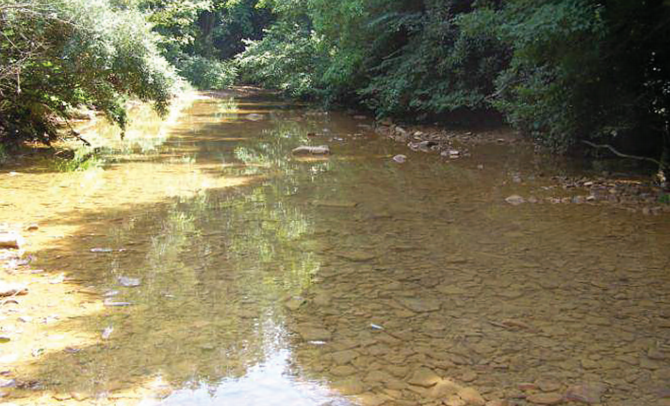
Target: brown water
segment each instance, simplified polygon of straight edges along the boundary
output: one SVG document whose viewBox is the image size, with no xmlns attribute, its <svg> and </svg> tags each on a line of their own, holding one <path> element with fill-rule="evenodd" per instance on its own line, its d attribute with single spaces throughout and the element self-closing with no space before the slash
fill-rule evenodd
<svg viewBox="0 0 670 407">
<path fill-rule="evenodd" d="M 644 216 L 601 205 L 506 204 L 505 196 L 558 194 L 541 174 L 571 171 L 567 165 L 547 168 L 528 146 L 500 145 L 474 147 L 472 157 L 446 162 L 435 155 L 413 153 L 404 146 L 375 135 L 364 122 L 339 113 L 322 114 L 257 95 L 232 95 L 197 99 L 170 123 L 161 123 L 147 111 L 136 112 L 135 126 L 122 142 L 103 123 L 89 128 L 87 135 L 94 143 L 110 145 L 105 167 L 82 172 L 57 173 L 42 165 L 0 174 L 0 218 L 13 225 L 39 222 L 40 230 L 29 235 L 27 251 L 34 261 L 13 274 L 50 280 L 64 272 L 65 283 L 37 285 L 18 305 L 3 305 L 2 328 L 13 340 L 0 346 L 0 368 L 21 384 L 8 387 L 3 401 L 21 404 L 428 404 L 491 403 L 536 404 L 544 397 L 585 396 L 570 386 L 591 384 L 596 404 L 660 404 L 670 396 L 670 216 Z M 295 158 L 289 151 L 301 144 L 329 144 L 333 154 L 326 158 Z M 52 309 L 53 317 L 20 323 L 16 317 L 45 309 Z M 119 277 L 140 278 L 138 287 L 121 286 Z M 401 165 L 390 160 L 394 154 L 407 154 L 408 161 Z"/>
</svg>

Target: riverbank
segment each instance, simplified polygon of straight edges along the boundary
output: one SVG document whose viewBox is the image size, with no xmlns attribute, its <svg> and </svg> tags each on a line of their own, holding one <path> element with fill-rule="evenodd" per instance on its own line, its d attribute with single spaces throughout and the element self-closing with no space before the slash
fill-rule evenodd
<svg viewBox="0 0 670 407">
<path fill-rule="evenodd" d="M 375 123 L 375 130 L 378 134 L 406 145 L 411 150 L 433 155 L 438 154 L 441 159 L 447 162 L 466 159 L 476 165 L 478 169 L 484 169 L 484 163 L 477 163 L 478 157 L 472 155 L 473 148 L 484 146 L 517 146 L 522 149 L 535 149 L 536 171 L 533 175 L 511 172 L 506 183 L 518 185 L 522 189 L 530 181 L 535 181 L 539 177 L 543 177 L 544 184 L 539 188 L 528 190 L 524 196 L 513 194 L 505 200 L 512 205 L 531 204 L 575 204 L 604 205 L 643 215 L 657 215 L 670 212 L 670 189 L 663 188 L 653 171 L 630 167 L 639 163 L 631 160 L 611 159 L 596 162 L 592 159 L 568 157 L 554 157 L 547 153 L 542 153 L 533 146 L 532 142 L 511 129 L 504 127 L 477 129 L 447 128 L 435 126 L 396 125 L 390 120 Z M 553 174 L 546 176 L 542 172 L 542 164 L 546 162 L 546 172 L 551 173 L 556 162 L 561 160 L 565 168 L 572 168 L 563 174 Z M 598 171 L 597 164 L 604 168 Z"/>
</svg>

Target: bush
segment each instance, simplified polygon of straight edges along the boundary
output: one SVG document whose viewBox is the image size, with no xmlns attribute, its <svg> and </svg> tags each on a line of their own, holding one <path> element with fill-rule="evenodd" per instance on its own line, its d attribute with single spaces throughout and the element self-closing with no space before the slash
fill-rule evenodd
<svg viewBox="0 0 670 407">
<path fill-rule="evenodd" d="M 464 32 L 457 23 L 459 17 L 472 11 L 468 1 L 426 1 L 423 12 L 409 8 L 392 8 L 385 11 L 368 28 L 375 32 L 382 33 L 373 44 L 372 54 L 384 55 L 379 64 L 372 68 L 369 84 L 358 92 L 370 107 L 380 115 L 400 115 L 417 112 L 436 114 L 462 109 L 483 110 L 490 108 L 487 98 L 495 89 L 495 78 L 507 62 L 504 48 L 490 32 L 475 30 Z"/>
<path fill-rule="evenodd" d="M 160 55 L 156 47 L 157 36 L 152 33 L 142 14 L 135 10 L 120 10 L 113 8 L 107 0 L 4 0 L 0 7 L 0 85 L 0 128 L 4 129 L 0 141 L 8 142 L 23 139 L 30 139 L 48 142 L 59 135 L 53 117 L 67 118 L 66 110 L 81 104 L 92 105 L 103 112 L 111 121 L 124 127 L 126 123 L 125 100 L 130 97 L 153 103 L 158 112 L 166 112 L 177 81 L 176 73 Z"/>
<path fill-rule="evenodd" d="M 321 45 L 321 39 L 313 32 L 290 22 L 282 22 L 273 26 L 266 32 L 263 40 L 257 41 L 247 41 L 247 46 L 245 51 L 237 56 L 236 60 L 241 72 L 241 77 L 244 82 L 252 82 L 271 89 L 276 89 L 297 98 L 311 98 L 319 94 L 319 88 L 320 70 L 325 64 L 327 57 Z"/>
<path fill-rule="evenodd" d="M 199 56 L 185 56 L 177 62 L 177 66 L 179 73 L 195 87 L 202 90 L 213 89 L 225 89 L 231 87 L 234 83 L 237 76 L 237 68 L 232 61 L 220 61 Z"/>
</svg>

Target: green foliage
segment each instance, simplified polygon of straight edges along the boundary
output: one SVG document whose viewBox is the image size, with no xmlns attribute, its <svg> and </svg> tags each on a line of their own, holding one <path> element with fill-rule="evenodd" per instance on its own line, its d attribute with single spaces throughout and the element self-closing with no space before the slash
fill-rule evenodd
<svg viewBox="0 0 670 407">
<path fill-rule="evenodd" d="M 464 109 L 476 110 L 488 108 L 487 96 L 493 93 L 495 77 L 506 64 L 504 49 L 492 34 L 483 30 L 462 30 L 458 23 L 460 17 L 471 10 L 467 2 L 435 0 L 426 2 L 422 13 L 409 8 L 389 10 L 372 22 L 370 29 L 383 33 L 372 46 L 387 53 L 373 69 L 368 86 L 360 90 L 359 94 L 366 100 L 367 104 L 381 115 L 401 115 L 410 112 L 441 113 Z M 373 49 L 374 53 L 384 55 L 380 51 Z"/>
<path fill-rule="evenodd" d="M 237 75 L 237 67 L 231 62 L 223 62 L 218 60 L 197 56 L 188 56 L 178 62 L 179 73 L 194 86 L 199 89 L 226 89 L 233 85 Z"/>
<path fill-rule="evenodd" d="M 662 0 L 345 0 L 336 2 L 320 0 L 0 0 L 0 134 L 6 139 L 23 135 L 44 140 L 54 135 L 56 123 L 48 118 L 64 115 L 67 108 L 80 104 L 95 105 L 121 126 L 125 124 L 124 98 L 131 97 L 154 101 L 158 110 L 164 110 L 177 75 L 162 56 L 199 89 L 219 89 L 231 86 L 235 78 L 282 91 L 294 97 L 316 99 L 328 104 L 340 102 L 365 104 L 379 116 L 431 116 L 460 111 L 486 111 L 503 114 L 509 123 L 557 151 L 564 151 L 582 140 L 597 139 L 627 150 L 626 146 L 645 148 L 650 155 L 661 156 L 664 131 L 670 128 L 670 6 Z"/>
<path fill-rule="evenodd" d="M 48 161 L 50 167 L 59 172 L 77 172 L 93 170 L 102 168 L 105 162 L 97 153 L 93 148 L 79 148 L 74 152 L 74 156 L 70 159 L 62 158 L 53 158 Z"/>
<path fill-rule="evenodd" d="M 244 79 L 300 97 L 315 97 L 326 102 L 355 100 L 364 103 L 380 115 L 436 114 L 464 110 L 485 110 L 502 113 L 509 123 L 557 151 L 564 151 L 580 140 L 591 139 L 640 148 L 660 157 L 663 143 L 663 129 L 670 127 L 670 7 L 662 0 L 537 0 L 384 0 L 327 2 L 323 0 L 263 0 L 260 5 L 271 9 L 277 16 L 277 22 L 268 29 L 263 39 L 250 42 L 238 59 Z"/>
<path fill-rule="evenodd" d="M 104 113 L 112 121 L 123 127 L 126 123 L 124 104 L 127 97 L 153 102 L 158 112 L 165 112 L 178 79 L 172 68 L 159 54 L 155 44 L 156 38 L 141 14 L 135 10 L 116 9 L 106 0 L 60 0 L 56 1 L 36 0 L 25 1 L 3 0 L 0 6 L 0 51 L 0 128 L 4 129 L 1 135 L 3 142 L 24 138 L 48 142 L 58 135 L 55 117 L 66 118 L 68 108 L 82 104 L 92 105 Z"/>
<path fill-rule="evenodd" d="M 9 157 L 9 155 L 6 151 L 5 147 L 1 144 L 0 145 L 0 164 L 2 164 L 6 162 Z"/>
<path fill-rule="evenodd" d="M 286 22 L 282 22 L 271 27 L 266 33 L 265 38 L 261 41 L 247 41 L 247 49 L 236 58 L 241 71 L 243 81 L 258 83 L 268 88 L 280 90 L 294 97 L 303 98 L 316 96 L 318 92 L 318 70 L 323 64 L 326 55 L 321 46 L 321 39 L 312 32 L 306 30 L 297 25 Z"/>
<path fill-rule="evenodd" d="M 484 19 L 493 29 L 493 33 L 513 52 L 509 66 L 500 72 L 496 80 L 497 89 L 492 106 L 503 112 L 511 124 L 523 130 L 556 149 L 566 148 L 587 124 L 592 111 L 589 86 L 598 74 L 598 63 L 600 56 L 600 43 L 606 34 L 606 28 L 601 17 L 601 8 L 589 5 L 587 1 L 538 1 L 516 0 L 509 3 L 493 17 L 488 9 L 473 13 L 460 21 L 463 26 L 472 25 L 482 27 L 480 19 Z"/>
</svg>

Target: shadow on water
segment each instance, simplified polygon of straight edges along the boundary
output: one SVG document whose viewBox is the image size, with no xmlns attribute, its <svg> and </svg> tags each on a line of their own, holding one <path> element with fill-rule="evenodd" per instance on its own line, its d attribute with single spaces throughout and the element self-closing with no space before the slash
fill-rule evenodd
<svg viewBox="0 0 670 407">
<path fill-rule="evenodd" d="M 359 123 L 338 114 L 318 115 L 287 106 L 278 112 L 275 103 L 261 97 L 197 100 L 159 141 L 142 146 L 132 140 L 112 153 L 111 166 L 91 176 L 72 174 L 22 180 L 24 190 L 51 184 L 28 208 L 45 214 L 38 222 L 47 225 L 33 267 L 67 272 L 72 288 L 73 316 L 48 322 L 47 335 L 62 336 L 55 346 L 11 365 L 26 388 L 13 390 L 9 400 L 19 403 L 116 403 L 215 404 L 435 404 L 510 400 L 519 394 L 518 384 L 543 380 L 553 393 L 565 394 L 570 386 L 593 382 L 603 386 L 598 403 L 658 402 L 657 390 L 670 375 L 662 359 L 670 348 L 668 341 L 668 217 L 644 218 L 598 206 L 541 205 L 514 207 L 504 203 L 509 194 L 541 191 L 543 183 L 528 147 L 483 147 L 476 159 L 451 164 L 415 153 L 363 130 Z M 335 153 L 328 159 L 290 157 L 291 148 L 305 144 L 329 144 Z M 402 151 L 410 160 L 399 166 L 389 158 Z M 526 177 L 524 184 L 508 183 L 511 172 Z M 120 277 L 140 280 L 137 287 L 121 286 Z M 270 112 L 249 121 L 248 113 Z"/>
</svg>

